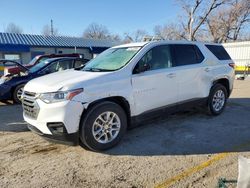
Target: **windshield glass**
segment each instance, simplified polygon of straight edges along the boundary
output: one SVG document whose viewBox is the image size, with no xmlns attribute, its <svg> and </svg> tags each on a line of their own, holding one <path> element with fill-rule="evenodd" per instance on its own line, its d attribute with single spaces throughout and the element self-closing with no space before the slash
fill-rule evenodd
<svg viewBox="0 0 250 188">
<path fill-rule="evenodd" d="M 83 69 L 85 71 L 114 71 L 120 69 L 125 66 L 138 51 L 139 51 L 141 47 L 126 47 L 122 48 L 111 48 L 105 51 L 99 55 L 94 59 L 93 59 L 88 63 L 86 65 Z"/>
<path fill-rule="evenodd" d="M 32 65 L 37 61 L 38 57 L 37 56 L 33 58 L 27 65 Z"/>
<path fill-rule="evenodd" d="M 33 58 L 28 64 L 29 65 L 34 65 L 36 63 L 36 64 L 40 63 L 40 62 L 45 60 L 49 58 L 48 57 L 44 57 L 40 58 L 38 62 L 36 62 L 38 58 L 40 57 L 37 56 Z"/>
<path fill-rule="evenodd" d="M 46 61 L 48 59 L 42 59 L 44 60 L 40 60 L 38 64 L 37 64 L 31 68 L 29 70 L 30 73 L 33 73 L 39 70 L 45 66 L 50 62 Z"/>
</svg>

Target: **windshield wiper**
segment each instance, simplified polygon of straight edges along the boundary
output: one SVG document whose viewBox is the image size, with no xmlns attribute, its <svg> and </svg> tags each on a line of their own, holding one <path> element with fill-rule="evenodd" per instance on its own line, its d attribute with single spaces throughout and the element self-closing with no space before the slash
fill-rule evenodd
<svg viewBox="0 0 250 188">
<path fill-rule="evenodd" d="M 87 68 L 82 70 L 86 71 L 97 72 L 102 72 L 113 71 L 111 70 L 103 69 L 99 68 Z"/>
</svg>

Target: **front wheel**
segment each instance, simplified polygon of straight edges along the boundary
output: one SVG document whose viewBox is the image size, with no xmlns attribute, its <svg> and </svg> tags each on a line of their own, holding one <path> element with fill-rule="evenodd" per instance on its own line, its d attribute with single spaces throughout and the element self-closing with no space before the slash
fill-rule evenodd
<svg viewBox="0 0 250 188">
<path fill-rule="evenodd" d="M 24 85 L 26 84 L 20 84 L 22 85 L 18 85 L 15 89 L 13 93 L 13 99 L 14 103 L 21 104 L 21 98 L 23 91 Z"/>
<path fill-rule="evenodd" d="M 212 115 L 218 115 L 222 113 L 225 107 L 227 100 L 227 92 L 226 88 L 223 85 L 219 84 L 215 84 L 211 89 L 210 94 L 208 100 L 208 112 Z"/>
<path fill-rule="evenodd" d="M 118 104 L 112 102 L 106 101 L 108 102 L 103 102 L 93 106 L 86 113 L 83 118 L 81 125 L 80 135 L 80 139 L 89 149 L 97 151 L 104 150 L 108 149 L 116 145 L 122 138 L 126 131 L 127 127 L 127 119 L 126 115 L 124 111 Z"/>
</svg>

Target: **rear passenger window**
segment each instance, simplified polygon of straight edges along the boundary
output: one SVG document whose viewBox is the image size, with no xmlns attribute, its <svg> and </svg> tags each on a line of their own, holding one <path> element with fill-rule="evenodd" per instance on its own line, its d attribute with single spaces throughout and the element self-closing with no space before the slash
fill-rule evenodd
<svg viewBox="0 0 250 188">
<path fill-rule="evenodd" d="M 173 45 L 175 57 L 174 66 L 178 66 L 189 65 L 201 63 L 204 59 L 204 57 L 200 50 L 199 49 L 196 45 L 182 44 L 175 44 L 177 45 Z"/>
<path fill-rule="evenodd" d="M 231 60 L 231 58 L 224 48 L 223 46 L 219 45 L 204 45 L 220 60 Z"/>
</svg>

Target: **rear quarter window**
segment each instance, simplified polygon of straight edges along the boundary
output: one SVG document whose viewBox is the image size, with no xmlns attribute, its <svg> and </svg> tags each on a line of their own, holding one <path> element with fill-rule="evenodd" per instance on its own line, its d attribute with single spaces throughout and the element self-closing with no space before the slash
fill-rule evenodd
<svg viewBox="0 0 250 188">
<path fill-rule="evenodd" d="M 227 52 L 224 48 L 223 46 L 219 45 L 204 45 L 220 60 L 231 60 L 231 58 Z"/>
</svg>

